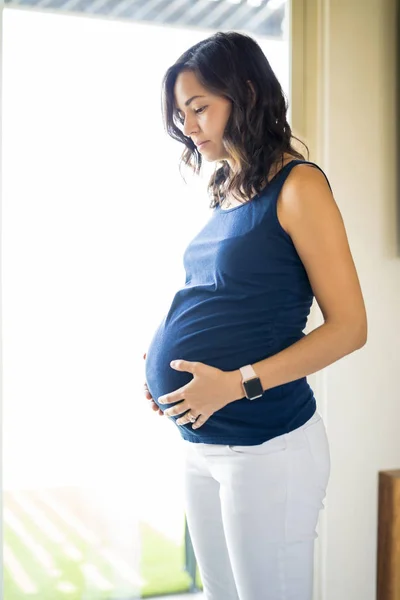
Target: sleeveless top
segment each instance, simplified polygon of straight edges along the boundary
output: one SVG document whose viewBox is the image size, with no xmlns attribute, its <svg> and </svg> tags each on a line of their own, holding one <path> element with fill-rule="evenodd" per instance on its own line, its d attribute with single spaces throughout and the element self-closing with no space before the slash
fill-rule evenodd
<svg viewBox="0 0 400 600">
<path fill-rule="evenodd" d="M 225 371 L 231 371 L 274 355 L 302 338 L 313 299 L 313 292 L 305 269 L 290 237 L 281 226 L 277 214 L 277 200 L 282 187 L 291 170 L 298 164 L 309 164 L 324 172 L 316 164 L 296 159 L 286 164 L 273 178 L 261 192 L 248 202 L 226 210 L 216 207 L 205 225 L 187 247 L 183 256 L 186 275 L 185 284 L 175 295 L 169 310 L 156 331 L 147 353 L 146 366 L 146 382 L 154 400 L 187 384 L 192 378 L 191 373 L 176 371 L 170 367 L 170 361 L 176 359 L 201 362 Z M 244 397 L 229 404 L 216 412 L 196 431 L 190 423 L 177 426 L 183 438 L 191 442 L 230 445 L 256 445 L 300 427 L 314 415 L 317 406 L 306 377 L 266 390 L 261 398 L 251 401 Z M 174 405 L 161 405 L 164 410 Z M 183 415 L 169 418 L 175 421 Z"/>
</svg>

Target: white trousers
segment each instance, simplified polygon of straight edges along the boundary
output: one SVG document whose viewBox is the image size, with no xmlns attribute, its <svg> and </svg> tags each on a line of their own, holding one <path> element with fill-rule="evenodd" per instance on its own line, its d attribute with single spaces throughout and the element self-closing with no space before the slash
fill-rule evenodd
<svg viewBox="0 0 400 600">
<path fill-rule="evenodd" d="M 236 446 L 183 442 L 185 450 L 185 504 L 188 526 L 201 576 L 206 600 L 312 600 L 314 560 L 314 543 L 319 512 L 324 506 L 323 502 L 330 474 L 330 451 L 325 426 L 320 415 L 317 411 L 310 420 L 298 429 L 254 446 Z"/>
</svg>

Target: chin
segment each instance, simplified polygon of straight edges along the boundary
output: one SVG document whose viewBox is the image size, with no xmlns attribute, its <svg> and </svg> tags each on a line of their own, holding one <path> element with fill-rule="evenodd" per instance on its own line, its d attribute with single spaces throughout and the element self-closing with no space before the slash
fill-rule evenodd
<svg viewBox="0 0 400 600">
<path fill-rule="evenodd" d="M 214 152 L 210 152 L 204 151 L 206 152 L 202 152 L 202 159 L 208 162 L 216 162 L 224 160 L 224 158 L 220 155 Z"/>
</svg>

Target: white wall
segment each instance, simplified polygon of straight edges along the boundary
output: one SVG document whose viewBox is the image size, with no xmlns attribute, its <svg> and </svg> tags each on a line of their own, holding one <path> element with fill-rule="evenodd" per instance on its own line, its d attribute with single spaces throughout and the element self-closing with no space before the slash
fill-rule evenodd
<svg viewBox="0 0 400 600">
<path fill-rule="evenodd" d="M 324 511 L 321 516 L 320 539 L 318 543 L 318 585 L 315 600 L 372 600 L 376 598 L 378 471 L 400 468 L 400 256 L 396 228 L 400 206 L 400 190 L 396 191 L 397 168 L 396 147 L 396 45 L 396 0 L 293 0 L 294 34 L 293 49 L 299 48 L 304 54 L 303 73 L 294 77 L 292 102 L 298 101 L 295 128 L 310 144 L 314 159 L 324 168 L 330 180 L 344 219 L 366 302 L 369 324 L 369 337 L 366 347 L 327 368 L 314 379 L 318 404 L 326 423 L 331 446 L 332 472 Z"/>
</svg>

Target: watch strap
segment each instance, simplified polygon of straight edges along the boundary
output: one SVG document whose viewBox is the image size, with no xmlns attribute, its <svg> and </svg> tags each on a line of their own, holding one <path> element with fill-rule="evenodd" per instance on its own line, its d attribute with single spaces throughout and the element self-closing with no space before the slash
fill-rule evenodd
<svg viewBox="0 0 400 600">
<path fill-rule="evenodd" d="M 251 365 L 247 365 L 245 366 L 244 366 L 239 369 L 241 373 L 244 382 L 245 381 L 246 381 L 253 378 L 258 377 L 256 373 Z"/>
</svg>

